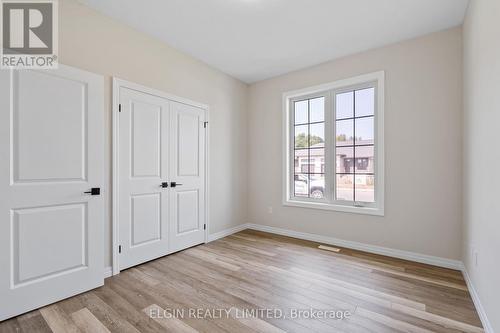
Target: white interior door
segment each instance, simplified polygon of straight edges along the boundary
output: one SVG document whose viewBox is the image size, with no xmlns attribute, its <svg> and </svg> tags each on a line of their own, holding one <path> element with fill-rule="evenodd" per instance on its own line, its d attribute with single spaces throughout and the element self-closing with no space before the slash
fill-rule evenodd
<svg viewBox="0 0 500 333">
<path fill-rule="evenodd" d="M 104 219 L 102 195 L 83 194 L 93 188 L 100 188 L 103 184 L 104 161 L 103 140 L 103 77 L 61 65 L 58 70 L 44 70 L 0 71 L 0 299 L 0 321 L 96 287 L 103 285 L 103 239 Z"/>
<path fill-rule="evenodd" d="M 124 269 L 169 253 L 168 230 L 168 213 L 169 187 L 162 187 L 162 183 L 168 182 L 169 130 L 169 101 L 156 96 L 122 87 L 119 92 L 120 96 L 119 131 L 119 197 L 120 263 L 120 269 Z"/>
<path fill-rule="evenodd" d="M 205 113 L 202 109 L 189 105 L 171 101 L 170 122 L 171 151 L 170 162 L 170 180 L 176 186 L 171 186 L 170 203 L 170 238 L 172 251 L 176 251 L 205 242 L 205 234 L 205 135 L 204 131 Z"/>
<path fill-rule="evenodd" d="M 118 87 L 120 110 L 118 117 L 118 190 L 119 260 L 119 270 L 124 269 L 168 254 L 204 242 L 205 238 L 205 135 L 204 130 L 205 110 L 173 101 L 141 86 L 131 84 Z"/>
</svg>

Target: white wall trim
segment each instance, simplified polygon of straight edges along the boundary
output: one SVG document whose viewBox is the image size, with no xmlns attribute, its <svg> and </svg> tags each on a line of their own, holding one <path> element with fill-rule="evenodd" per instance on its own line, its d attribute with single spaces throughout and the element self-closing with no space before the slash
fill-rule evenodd
<svg viewBox="0 0 500 333">
<path fill-rule="evenodd" d="M 332 245 L 335 245 L 361 251 L 403 259 L 421 263 L 428 264 L 451 269 L 461 270 L 463 266 L 461 261 L 422 254 L 368 244 L 331 237 L 279 228 L 257 224 L 247 224 L 246 227 L 250 229 L 296 238 Z"/>
<path fill-rule="evenodd" d="M 247 224 L 241 224 L 241 225 L 223 230 L 213 234 L 209 234 L 208 238 L 208 242 L 211 242 L 216 240 L 233 234 L 249 228 Z"/>
<path fill-rule="evenodd" d="M 209 235 L 209 241 L 213 241 L 230 235 L 246 229 L 251 229 L 290 237 L 343 247 L 396 258 L 447 268 L 463 271 L 463 264 L 460 260 L 456 260 L 433 256 L 407 251 L 378 246 L 369 244 L 335 238 L 331 237 L 279 228 L 257 224 L 247 223 Z"/>
<path fill-rule="evenodd" d="M 104 277 L 105 279 L 111 277 L 113 275 L 112 266 L 108 266 L 104 268 Z"/>
<path fill-rule="evenodd" d="M 148 87 L 132 82 L 115 77 L 113 77 L 112 103 L 112 275 L 119 274 L 119 256 L 118 252 L 119 240 L 119 197 L 119 128 L 118 124 L 119 118 L 120 88 L 122 87 L 146 93 L 169 100 L 193 106 L 205 110 L 205 121 L 209 121 L 210 109 L 208 105 L 173 95 Z M 209 175 L 208 171 L 209 159 L 209 128 L 205 132 L 205 203 L 205 242 L 208 242 L 208 234 L 210 226 L 209 219 Z"/>
<path fill-rule="evenodd" d="M 483 326 L 484 332 L 487 333 L 494 333 L 493 328 L 487 316 L 484 308 L 481 302 L 478 294 L 474 286 L 466 268 L 462 262 L 462 272 L 472 299 Z"/>
</svg>

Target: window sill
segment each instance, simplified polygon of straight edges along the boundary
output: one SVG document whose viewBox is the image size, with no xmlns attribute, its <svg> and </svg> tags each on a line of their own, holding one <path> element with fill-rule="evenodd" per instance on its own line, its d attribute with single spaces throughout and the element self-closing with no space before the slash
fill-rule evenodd
<svg viewBox="0 0 500 333">
<path fill-rule="evenodd" d="M 303 201 L 288 199 L 283 202 L 284 206 L 298 207 L 303 208 L 325 210 L 343 212 L 350 213 L 367 215 L 384 216 L 384 212 L 383 208 L 377 207 L 359 207 L 328 203 L 320 202 L 315 202 Z"/>
</svg>

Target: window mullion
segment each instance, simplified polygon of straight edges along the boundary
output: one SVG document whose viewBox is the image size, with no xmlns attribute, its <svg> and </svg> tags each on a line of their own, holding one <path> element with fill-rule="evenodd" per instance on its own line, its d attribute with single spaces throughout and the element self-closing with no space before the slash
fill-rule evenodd
<svg viewBox="0 0 500 333">
<path fill-rule="evenodd" d="M 357 163 L 356 158 L 356 90 L 354 90 L 353 93 L 353 123 L 353 204 L 355 207 L 356 203 L 356 167 Z"/>
<path fill-rule="evenodd" d="M 289 166 L 289 182 L 290 190 L 289 197 L 294 199 L 296 191 L 294 177 L 295 179 L 295 144 L 296 146 L 295 139 L 295 105 L 292 101 L 290 109 L 291 111 L 289 127 L 290 129 L 289 137 L 290 141 L 290 159 L 288 164 Z"/>
<path fill-rule="evenodd" d="M 329 165 L 328 166 L 328 172 L 324 179 L 328 178 L 329 196 L 329 201 L 333 203 L 336 201 L 336 172 L 336 121 L 335 108 L 336 108 L 334 99 L 335 97 L 335 92 L 332 90 L 328 92 L 328 99 L 327 108 L 325 114 L 325 119 L 328 123 L 328 132 L 328 136 L 329 140 L 328 147 L 325 147 L 325 154 L 329 155 L 324 157 Z"/>
<path fill-rule="evenodd" d="M 307 166 L 307 174 L 308 181 L 307 192 L 307 197 L 310 198 L 311 196 L 311 154 L 310 150 L 311 142 L 310 119 L 310 99 L 307 100 L 308 107 L 307 116 L 308 114 L 307 125 L 307 151 L 308 155 Z"/>
</svg>

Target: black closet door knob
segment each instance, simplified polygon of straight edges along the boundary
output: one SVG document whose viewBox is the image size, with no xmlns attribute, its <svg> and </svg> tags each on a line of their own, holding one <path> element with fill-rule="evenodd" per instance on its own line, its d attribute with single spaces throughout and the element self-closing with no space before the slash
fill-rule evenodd
<svg viewBox="0 0 500 333">
<path fill-rule="evenodd" d="M 168 188 L 169 185 L 168 182 L 162 182 L 161 185 L 162 188 Z"/>
<path fill-rule="evenodd" d="M 84 192 L 85 194 L 96 195 L 100 195 L 100 188 L 91 188 L 91 190 L 89 191 Z"/>
</svg>

